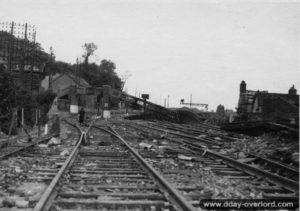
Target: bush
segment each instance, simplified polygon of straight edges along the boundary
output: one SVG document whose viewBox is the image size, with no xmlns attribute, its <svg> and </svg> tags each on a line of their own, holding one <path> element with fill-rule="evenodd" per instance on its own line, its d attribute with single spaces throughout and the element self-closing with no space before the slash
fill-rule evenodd
<svg viewBox="0 0 300 211">
<path fill-rule="evenodd" d="M 36 98 L 36 102 L 38 103 L 39 107 L 41 110 L 41 124 L 45 124 L 48 121 L 47 114 L 51 107 L 53 101 L 56 96 L 57 95 L 50 90 L 48 90 L 43 92 L 42 92 L 37 95 Z"/>
</svg>

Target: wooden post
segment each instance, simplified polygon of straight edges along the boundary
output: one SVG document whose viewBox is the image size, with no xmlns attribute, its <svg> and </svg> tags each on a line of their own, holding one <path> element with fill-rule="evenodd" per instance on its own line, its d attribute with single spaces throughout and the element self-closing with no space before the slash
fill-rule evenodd
<svg viewBox="0 0 300 211">
<path fill-rule="evenodd" d="M 144 118 L 145 121 L 146 117 L 146 97 L 144 100 L 144 106 L 143 104 L 144 110 L 144 116 L 143 114 Z"/>
<path fill-rule="evenodd" d="M 40 121 L 40 109 L 38 109 L 38 136 L 39 138 L 41 134 Z"/>
<path fill-rule="evenodd" d="M 97 103 L 97 118 L 100 114 L 100 103 Z"/>
<path fill-rule="evenodd" d="M 8 135 L 10 136 L 12 132 L 13 127 L 15 124 L 15 113 L 16 109 L 13 109 L 12 114 L 11 122 Z"/>
<path fill-rule="evenodd" d="M 24 133 L 24 108 L 22 108 L 21 111 L 21 121 L 22 129 L 22 133 Z"/>
<path fill-rule="evenodd" d="M 167 108 L 169 108 L 169 96 L 168 94 L 167 103 Z"/>
<path fill-rule="evenodd" d="M 37 127 L 38 123 L 38 113 L 36 108 L 35 110 L 35 124 Z"/>
<path fill-rule="evenodd" d="M 81 68 L 80 67 L 81 61 L 81 57 L 79 61 L 78 72 L 78 84 L 80 87 L 80 74 Z M 86 67 L 87 67 L 87 66 L 86 65 Z"/>
<path fill-rule="evenodd" d="M 48 124 L 45 124 L 45 126 L 44 135 L 48 135 Z"/>
</svg>

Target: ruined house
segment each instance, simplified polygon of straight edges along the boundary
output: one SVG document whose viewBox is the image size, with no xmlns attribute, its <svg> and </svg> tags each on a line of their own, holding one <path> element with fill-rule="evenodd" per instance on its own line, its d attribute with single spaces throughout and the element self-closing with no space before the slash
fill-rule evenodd
<svg viewBox="0 0 300 211">
<path fill-rule="evenodd" d="M 237 111 L 240 116 L 244 116 L 249 120 L 257 120 L 272 121 L 276 122 L 285 123 L 297 124 L 299 119 L 299 96 L 294 86 L 289 89 L 288 93 L 270 93 L 267 91 L 259 91 L 247 90 L 245 81 L 242 81 L 240 85 L 240 93 Z"/>
</svg>

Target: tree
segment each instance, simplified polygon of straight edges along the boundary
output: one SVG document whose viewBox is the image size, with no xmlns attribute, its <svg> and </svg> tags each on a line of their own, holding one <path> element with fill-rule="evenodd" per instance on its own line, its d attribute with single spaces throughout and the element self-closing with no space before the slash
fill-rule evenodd
<svg viewBox="0 0 300 211">
<path fill-rule="evenodd" d="M 129 78 L 133 75 L 126 70 L 124 74 L 121 75 L 121 82 L 122 80 L 121 88 L 122 92 L 123 91 L 125 84 L 128 79 Z"/>
<path fill-rule="evenodd" d="M 26 109 L 29 107 L 27 106 L 32 104 L 34 100 L 31 99 L 30 95 L 28 95 L 27 91 L 23 90 L 19 87 L 16 87 L 14 84 L 11 73 L 5 70 L 3 66 L 1 64 L 0 69 L 0 90 L 2 90 L 0 93 L 0 100 L 1 98 L 0 107 L 0 116 L 1 130 L 6 133 L 9 133 L 9 129 L 12 119 L 13 114 L 16 108 L 21 107 L 21 106 Z M 13 133 L 15 133 L 15 128 L 11 128 L 13 129 Z"/>
<path fill-rule="evenodd" d="M 72 65 L 61 61 L 52 61 L 54 62 L 49 62 L 46 66 L 46 75 L 59 73 L 73 72 L 75 68 L 75 65 L 73 68 Z"/>
<path fill-rule="evenodd" d="M 84 78 L 88 83 L 94 87 L 100 87 L 104 85 L 109 85 L 113 88 L 120 90 L 121 90 L 122 86 L 122 81 L 115 71 L 116 67 L 116 66 L 113 61 L 103 59 L 100 64 L 100 65 L 95 64 L 97 63 L 85 64 L 81 64 L 79 65 L 79 69 L 85 71 L 80 71 L 80 77 Z M 73 64 L 73 69 L 75 69 L 75 67 Z"/>
<path fill-rule="evenodd" d="M 82 47 L 84 50 L 83 58 L 85 59 L 85 63 L 86 65 L 88 64 L 88 60 L 90 56 L 94 54 L 94 53 L 97 49 L 98 48 L 97 45 L 92 42 L 90 43 L 85 43 Z"/>
<path fill-rule="evenodd" d="M 48 118 L 47 119 L 47 114 L 51 107 L 53 101 L 56 96 L 57 95 L 50 90 L 48 90 L 46 91 L 40 92 L 36 97 L 35 95 L 35 99 L 40 108 L 42 112 L 41 113 L 41 123 L 44 124 L 47 122 Z"/>
<path fill-rule="evenodd" d="M 99 68 L 100 69 L 99 74 L 100 72 L 99 78 L 101 82 L 102 85 L 110 85 L 114 88 L 120 90 L 122 89 L 122 83 L 121 79 L 117 74 L 115 71 L 116 67 L 116 65 L 112 61 L 104 59 L 104 60 L 101 61 Z"/>
<path fill-rule="evenodd" d="M 9 119 L 8 117 L 12 112 L 12 108 L 14 107 L 16 99 L 15 92 L 12 86 L 12 80 L 11 76 L 9 72 L 4 70 L 5 69 L 3 64 L 0 64 L 0 91 L 1 89 L 0 96 L 0 100 L 1 98 L 0 105 L 0 119 L 1 123 L 3 123 L 10 120 Z"/>
<path fill-rule="evenodd" d="M 216 113 L 219 115 L 225 115 L 225 110 L 224 106 L 220 104 L 220 105 L 217 106 Z"/>
<path fill-rule="evenodd" d="M 100 71 L 109 72 L 113 74 L 115 74 L 116 65 L 112 61 L 104 59 L 105 60 L 102 60 L 99 67 L 100 69 Z"/>
</svg>

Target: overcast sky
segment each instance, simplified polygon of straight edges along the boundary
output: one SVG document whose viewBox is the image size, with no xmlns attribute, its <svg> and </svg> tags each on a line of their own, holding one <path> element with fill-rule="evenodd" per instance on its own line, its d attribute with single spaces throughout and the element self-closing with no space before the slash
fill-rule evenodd
<svg viewBox="0 0 300 211">
<path fill-rule="evenodd" d="M 49 53 L 49 47 L 53 46 L 57 60 L 74 63 L 77 57 L 82 55 L 82 45 L 86 42 L 93 42 L 98 45 L 97 56 L 91 60 L 98 63 L 103 59 L 110 59 L 116 64 L 119 75 L 128 70 L 132 75 L 128 80 L 126 86 L 130 94 L 141 93 L 150 93 L 151 101 L 163 104 L 163 99 L 170 95 L 170 106 L 178 107 L 180 99 L 189 100 L 191 93 L 194 103 L 209 103 L 209 110 L 216 109 L 217 104 L 222 104 L 228 108 L 233 109 L 237 106 L 240 81 L 245 80 L 249 89 L 254 90 L 267 90 L 271 92 L 287 93 L 288 89 L 294 84 L 299 90 L 299 1 L 227 1 L 173 0 L 152 0 L 146 1 L 136 0 L 0 0 L 0 21 L 27 22 L 36 26 L 37 32 L 37 41 L 41 43 L 45 50 Z"/>
</svg>

